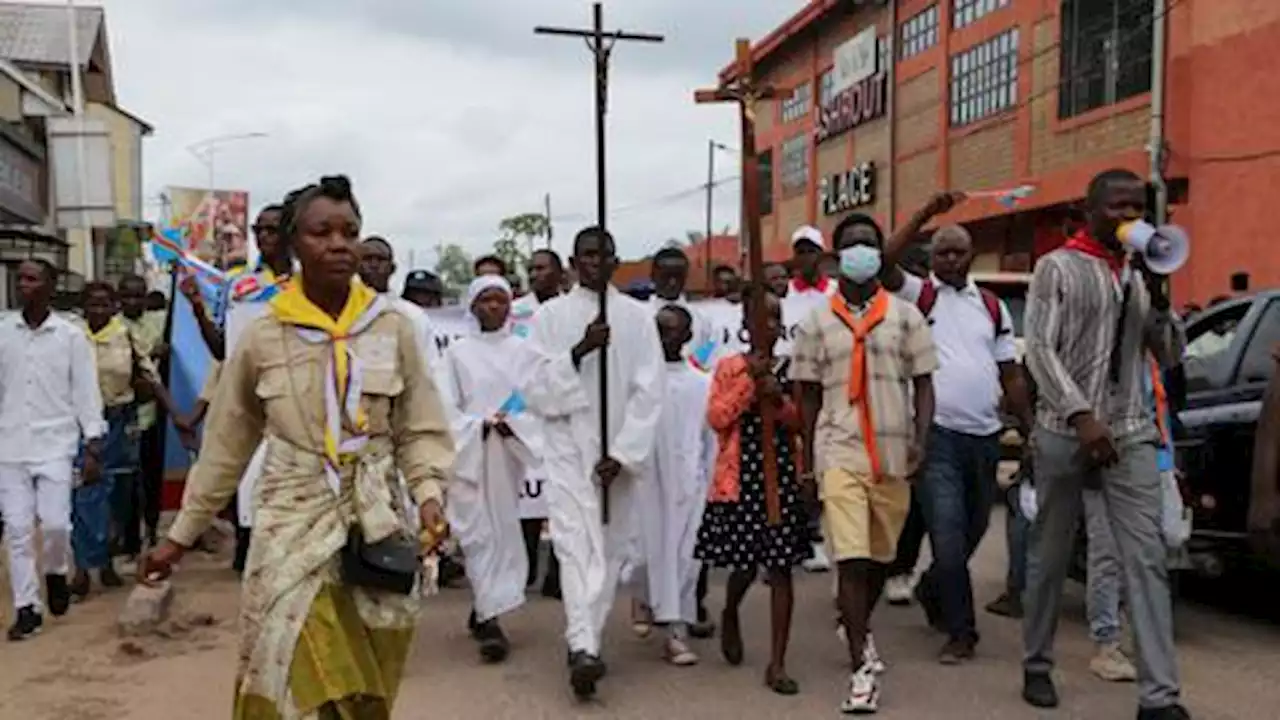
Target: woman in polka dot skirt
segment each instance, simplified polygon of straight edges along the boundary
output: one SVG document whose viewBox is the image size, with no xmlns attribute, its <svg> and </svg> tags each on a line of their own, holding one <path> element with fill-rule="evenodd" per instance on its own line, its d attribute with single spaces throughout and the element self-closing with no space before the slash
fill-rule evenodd
<svg viewBox="0 0 1280 720">
<path fill-rule="evenodd" d="M 799 686 L 786 674 L 785 659 L 793 608 L 792 569 L 811 556 L 806 512 L 793 458 L 794 443 L 801 423 L 798 410 L 784 392 L 775 358 L 741 353 L 721 360 L 715 369 L 708 409 L 708 422 L 718 435 L 719 451 L 709 500 L 699 533 L 696 555 L 707 564 L 731 570 L 722 620 L 721 650 L 726 661 L 736 666 L 744 660 L 738 611 L 742 600 L 762 567 L 771 591 L 771 656 L 764 683 L 778 694 L 796 695 Z M 777 420 L 775 440 L 781 520 L 776 526 L 767 523 L 760 404 L 772 402 Z M 775 340 L 782 324 L 778 297 L 752 287 L 744 295 L 744 315 L 749 318 L 756 301 L 768 302 L 767 333 Z"/>
</svg>

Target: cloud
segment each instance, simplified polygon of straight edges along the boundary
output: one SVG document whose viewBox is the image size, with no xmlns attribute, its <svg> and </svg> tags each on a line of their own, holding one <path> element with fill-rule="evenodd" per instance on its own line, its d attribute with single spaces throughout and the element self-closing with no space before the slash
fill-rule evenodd
<svg viewBox="0 0 1280 720">
<path fill-rule="evenodd" d="M 106 0 L 107 18 L 119 102 L 157 127 L 144 152 L 145 191 L 151 199 L 170 185 L 204 186 L 209 171 L 185 149 L 196 141 L 228 134 L 265 131 L 270 137 L 224 144 L 215 151 L 215 184 L 248 190 L 258 207 L 325 173 L 350 174 L 364 208 L 366 229 L 393 238 L 404 267 L 410 250 L 425 265 L 437 243 L 458 242 L 475 254 L 490 248 L 500 218 L 541 208 L 545 192 L 552 198 L 558 249 L 565 250 L 573 231 L 594 219 L 595 201 L 591 58 L 582 42 L 533 35 L 534 24 L 589 26 L 590 4 L 576 0 L 474 0 L 462 2 L 395 0 L 285 2 L 253 0 Z M 614 52 L 609 117 L 609 203 L 617 211 L 610 220 L 623 256 L 640 256 L 704 223 L 704 197 L 696 189 L 706 178 L 706 141 L 711 137 L 736 146 L 737 122 L 732 108 L 696 107 L 691 90 L 714 82 L 738 35 L 761 36 L 793 10 L 774 1 L 619 0 L 606 7 L 606 26 L 667 35 L 663 45 L 620 44 Z M 737 223 L 737 191 L 732 182 L 716 191 L 716 227 Z M 736 174 L 734 156 L 720 157 L 721 176 Z"/>
</svg>

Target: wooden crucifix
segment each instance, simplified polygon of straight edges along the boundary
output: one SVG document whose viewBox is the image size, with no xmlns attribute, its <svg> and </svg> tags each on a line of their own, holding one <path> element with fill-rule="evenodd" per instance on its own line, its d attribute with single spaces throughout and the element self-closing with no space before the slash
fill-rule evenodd
<svg viewBox="0 0 1280 720">
<path fill-rule="evenodd" d="M 665 39 L 658 35 L 617 31 L 604 31 L 603 26 L 603 5 L 596 1 L 593 5 L 593 26 L 589 29 L 538 26 L 533 31 L 538 34 L 584 38 L 594 58 L 595 82 L 595 120 L 597 227 L 603 231 L 607 228 L 606 177 L 606 124 L 609 62 L 614 43 L 620 40 L 658 43 Z M 609 437 L 608 416 L 607 348 L 599 351 L 600 434 L 602 459 L 608 456 Z M 608 487 L 604 486 L 601 492 L 602 520 L 606 525 L 609 521 L 609 500 Z M 599 299 L 599 318 L 607 323 L 607 293 L 601 293 Z"/>
<path fill-rule="evenodd" d="M 759 288 L 763 287 L 764 277 L 763 245 L 760 230 L 760 181 L 755 143 L 755 102 L 775 98 L 775 89 L 756 83 L 750 40 L 738 39 L 736 45 L 736 64 L 733 81 L 712 90 L 695 91 L 695 102 L 700 104 L 732 102 L 738 104 L 741 121 L 741 142 L 742 232 L 746 234 L 749 278 Z M 764 403 L 761 408 L 766 511 L 769 525 L 781 523 L 781 510 L 779 496 L 777 454 L 775 431 L 777 419 L 773 406 Z M 756 301 L 749 321 L 753 352 L 772 357 L 773 348 L 765 345 L 766 327 L 768 319 L 766 303 Z"/>
</svg>

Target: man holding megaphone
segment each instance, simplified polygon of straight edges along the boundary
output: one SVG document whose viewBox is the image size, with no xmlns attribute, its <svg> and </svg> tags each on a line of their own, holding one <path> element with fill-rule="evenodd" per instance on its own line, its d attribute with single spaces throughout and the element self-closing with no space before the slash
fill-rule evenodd
<svg viewBox="0 0 1280 720">
<path fill-rule="evenodd" d="M 1129 610 L 1138 658 L 1139 720 L 1180 720 L 1191 716 L 1182 708 L 1173 636 L 1172 605 L 1161 525 L 1162 491 L 1156 456 L 1159 432 L 1144 395 L 1143 375 L 1150 372 L 1148 352 L 1167 368 L 1178 361 L 1183 343 L 1161 275 L 1174 271 L 1186 258 L 1186 235 L 1142 223 L 1146 207 L 1145 182 L 1128 170 L 1108 170 L 1094 177 L 1086 191 L 1086 227 L 1037 262 L 1030 287 L 1026 318 L 1026 363 L 1040 389 L 1033 440 L 1038 511 L 1031 532 L 1024 629 L 1024 700 L 1036 707 L 1055 707 L 1059 700 L 1051 677 L 1053 644 L 1061 598 L 1085 488 L 1100 490 L 1122 561 Z"/>
</svg>

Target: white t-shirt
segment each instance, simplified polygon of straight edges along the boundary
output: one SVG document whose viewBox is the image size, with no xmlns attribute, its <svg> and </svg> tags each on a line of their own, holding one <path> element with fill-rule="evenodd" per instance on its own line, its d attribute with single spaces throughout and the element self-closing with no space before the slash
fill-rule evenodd
<svg viewBox="0 0 1280 720">
<path fill-rule="evenodd" d="M 970 435 L 984 436 L 999 432 L 1003 425 L 998 411 L 1002 390 L 997 363 L 1016 361 L 1012 318 L 1004 301 L 1000 302 L 1001 323 L 999 335 L 978 287 L 970 280 L 964 288 L 958 290 L 932 276 L 927 279 L 905 273 L 905 283 L 896 294 L 905 300 L 916 304 L 926 281 L 934 284 L 936 294 L 929 320 L 939 360 L 939 370 L 932 376 L 936 404 L 934 423 L 949 430 Z"/>
</svg>

